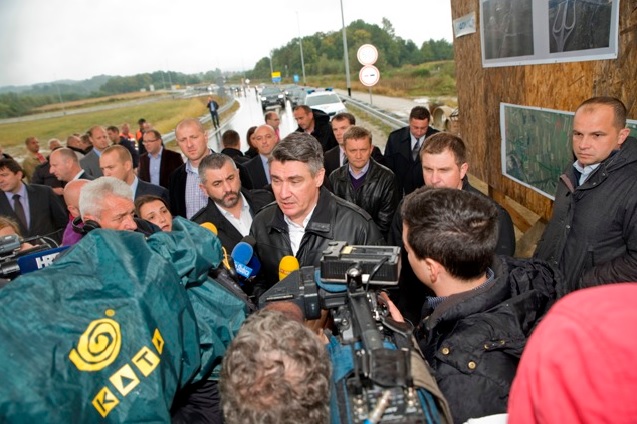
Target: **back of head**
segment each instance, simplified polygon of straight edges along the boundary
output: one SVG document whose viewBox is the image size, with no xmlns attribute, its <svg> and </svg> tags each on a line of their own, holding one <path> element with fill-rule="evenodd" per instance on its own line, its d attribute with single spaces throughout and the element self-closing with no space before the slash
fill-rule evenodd
<svg viewBox="0 0 637 424">
<path fill-rule="evenodd" d="M 240 135 L 234 130 L 230 129 L 225 131 L 222 135 L 222 146 L 225 148 L 234 148 L 238 149 L 240 146 Z"/>
<path fill-rule="evenodd" d="M 104 199 L 109 196 L 119 197 L 129 199 L 133 202 L 134 196 L 131 187 L 126 183 L 114 177 L 101 177 L 91 181 L 82 188 L 80 194 L 79 203 L 80 215 L 83 217 L 87 215 L 100 216 L 105 208 Z"/>
<path fill-rule="evenodd" d="M 69 209 L 72 213 L 74 217 L 79 215 L 79 200 L 81 191 L 84 186 L 89 183 L 89 180 L 80 179 L 76 179 L 71 181 L 66 184 L 63 191 L 63 195 L 65 203 Z"/>
<path fill-rule="evenodd" d="M 323 168 L 324 161 L 323 154 L 323 150 L 319 142 L 312 135 L 301 132 L 293 132 L 288 135 L 275 146 L 268 161 L 278 161 L 284 163 L 288 161 L 298 161 L 308 164 L 312 176 L 315 176 L 318 171 Z"/>
<path fill-rule="evenodd" d="M 262 310 L 248 317 L 226 352 L 224 357 L 220 383 L 220 389 L 225 422 L 229 424 L 244 423 L 327 423 L 329 419 L 330 362 L 325 348 L 315 334 L 301 323 L 291 319 L 280 311 Z"/>
<path fill-rule="evenodd" d="M 484 274 L 494 255 L 498 237 L 498 210 L 494 203 L 484 196 L 457 189 L 422 187 L 406 197 L 401 211 L 404 224 L 408 230 L 407 240 L 415 255 L 420 259 L 430 258 L 442 264 L 449 274 L 461 280 L 470 280 Z"/>
</svg>

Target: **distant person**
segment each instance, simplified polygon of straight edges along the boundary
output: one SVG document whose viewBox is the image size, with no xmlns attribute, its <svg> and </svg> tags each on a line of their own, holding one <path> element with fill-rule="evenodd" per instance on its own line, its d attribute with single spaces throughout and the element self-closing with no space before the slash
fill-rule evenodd
<svg viewBox="0 0 637 424">
<path fill-rule="evenodd" d="M 112 145 L 120 145 L 126 148 L 130 152 L 133 162 L 133 168 L 136 169 L 139 167 L 139 154 L 133 143 L 131 142 L 125 137 L 120 134 L 118 127 L 114 126 L 109 126 L 107 129 L 107 133 Z"/>
<path fill-rule="evenodd" d="M 121 127 L 121 131 L 120 136 L 131 142 L 134 145 L 136 141 L 135 136 L 130 131 L 130 125 L 127 123 L 123 123 Z"/>
<path fill-rule="evenodd" d="M 242 164 L 247 176 L 243 175 L 242 182 L 243 186 L 249 189 L 261 189 L 270 184 L 269 163 L 269 157 L 278 142 L 273 128 L 268 125 L 260 125 L 255 131 L 253 139 L 258 152 L 257 156 Z"/>
<path fill-rule="evenodd" d="M 81 141 L 81 145 L 85 156 L 87 154 L 93 149 L 93 146 L 91 142 L 90 137 L 88 133 L 84 133 L 84 134 L 79 135 Z"/>
<path fill-rule="evenodd" d="M 257 127 L 258 126 L 253 126 L 248 129 L 246 136 L 246 141 L 249 147 L 247 151 L 243 154 L 248 158 L 252 158 L 258 155 L 258 150 L 255 146 L 254 137 L 254 132 L 256 131 Z"/>
<path fill-rule="evenodd" d="M 211 120 L 213 125 L 216 130 L 220 127 L 219 118 L 219 104 L 211 97 L 213 96 L 209 96 L 208 99 L 207 107 L 211 115 Z"/>
<path fill-rule="evenodd" d="M 64 231 L 62 239 L 62 245 L 69 246 L 76 244 L 82 238 L 82 234 L 75 230 L 76 225 L 82 226 L 81 222 L 74 223 L 74 220 L 79 219 L 80 215 L 79 204 L 80 193 L 82 188 L 90 181 L 88 180 L 80 179 L 78 180 L 74 180 L 68 183 L 64 188 L 64 200 L 66 204 L 66 207 L 69 213 L 69 219 Z"/>
<path fill-rule="evenodd" d="M 240 149 L 240 135 L 234 130 L 231 129 L 224 131 L 221 138 L 221 142 L 223 149 L 221 153 L 226 155 L 232 158 L 235 163 L 242 163 L 247 162 L 248 158 L 244 156 Z"/>
<path fill-rule="evenodd" d="M 387 168 L 379 164 L 371 157 L 373 148 L 371 132 L 360 126 L 351 126 L 343 136 L 343 145 L 348 162 L 329 176 L 333 193 L 341 198 L 357 205 L 370 214 L 375 223 L 386 239 L 398 204 L 401 198 L 394 173 Z"/>
<path fill-rule="evenodd" d="M 189 219 L 208 203 L 208 197 L 201 191 L 198 170 L 199 164 L 204 157 L 215 152 L 208 147 L 208 134 L 199 120 L 192 118 L 187 118 L 178 123 L 175 130 L 176 140 L 181 150 L 188 160 L 171 174 L 169 188 L 171 211 L 175 216 L 181 216 Z"/>
<path fill-rule="evenodd" d="M 561 295 L 586 287 L 616 282 L 637 281 L 637 140 L 629 135 L 630 131 L 626 126 L 626 108 L 620 100 L 610 97 L 594 97 L 583 102 L 576 110 L 573 122 L 572 145 L 576 160 L 559 179 L 552 216 L 537 247 L 535 257 L 548 261 L 565 275 L 565 285 L 559 289 Z"/>
<path fill-rule="evenodd" d="M 564 423 L 598 424 L 602 423 L 633 424 L 637 417 L 637 403 L 634 398 L 637 387 L 637 370 L 632 366 L 637 358 L 637 339 L 633 337 L 637 322 L 637 284 L 632 282 L 584 289 L 570 294 L 559 301 L 551 308 L 532 335 L 525 348 L 512 385 L 508 406 L 509 423 L 549 424 Z"/>
<path fill-rule="evenodd" d="M 67 221 L 67 217 L 63 203 L 60 197 L 54 194 L 50 187 L 34 184 L 23 183 L 23 172 L 21 167 L 14 159 L 0 159 L 0 188 L 4 193 L 0 195 L 0 215 L 8 216 L 17 221 L 20 228 L 20 233 L 26 237 L 43 236 L 48 236 L 59 242 L 62 236 L 62 231 Z"/>
<path fill-rule="evenodd" d="M 281 140 L 280 133 L 280 126 L 281 120 L 277 112 L 273 111 L 269 111 L 264 114 L 265 123 L 273 128 L 277 137 L 277 141 Z"/>
<path fill-rule="evenodd" d="M 328 151 L 332 148 L 337 146 L 337 142 L 334 136 L 330 123 L 330 119 L 327 114 L 317 109 L 312 109 L 306 105 L 298 105 L 293 108 L 293 116 L 298 125 L 297 132 L 303 132 L 311 135 L 318 140 L 322 147 L 324 152 Z"/>
<path fill-rule="evenodd" d="M 161 197 L 153 195 L 144 195 L 135 199 L 135 210 L 138 217 L 154 224 L 163 231 L 172 231 L 173 216 L 170 212 L 168 203 Z"/>
<path fill-rule="evenodd" d="M 338 144 L 339 145 L 325 152 L 325 166 L 326 176 L 329 177 L 333 171 L 344 165 L 347 161 L 343 146 L 343 136 L 345 133 L 351 126 L 356 125 L 356 118 L 350 112 L 342 112 L 332 116 L 331 125 L 334 136 Z M 379 164 L 384 165 L 384 158 L 379 148 L 374 145 L 372 152 L 372 158 Z"/>
<path fill-rule="evenodd" d="M 89 137 L 92 144 L 93 148 L 85 157 L 80 160 L 80 165 L 91 178 L 94 179 L 103 175 L 99 164 L 99 159 L 102 151 L 111 145 L 111 142 L 105 129 L 101 126 L 93 126 L 88 132 Z"/>
<path fill-rule="evenodd" d="M 49 158 L 50 168 L 50 172 L 59 180 L 67 183 L 73 180 L 80 179 L 87 179 L 89 180 L 94 179 L 81 168 L 75 151 L 68 148 L 61 148 L 52 152 Z"/>
<path fill-rule="evenodd" d="M 149 123 L 143 118 L 138 119 L 138 130 L 135 135 L 137 142 L 138 151 L 140 156 L 146 152 L 145 146 L 143 144 L 143 137 L 144 133 L 151 129 L 150 123 Z"/>
<path fill-rule="evenodd" d="M 128 184 L 131 188 L 134 195 L 134 199 L 144 195 L 152 194 L 162 197 L 168 202 L 168 190 L 160 186 L 145 182 L 139 179 L 134 172 L 132 165 L 132 159 L 130 153 L 124 146 L 119 145 L 115 145 L 109 147 L 103 151 L 100 157 L 100 168 L 105 176 L 111 176 L 121 180 Z"/>
<path fill-rule="evenodd" d="M 28 182 L 30 182 L 36 167 L 41 164 L 46 162 L 46 158 L 39 152 L 40 148 L 38 139 L 34 136 L 26 137 L 25 143 L 26 151 L 26 156 L 22 163 L 22 168 L 24 172 L 24 176 Z"/>
<path fill-rule="evenodd" d="M 393 171 L 397 178 L 400 190 L 406 195 L 410 193 L 424 184 L 419 153 L 422 145 L 428 137 L 439 132 L 430 126 L 430 122 L 431 116 L 429 110 L 423 106 L 416 106 L 411 111 L 409 117 L 409 126 L 393 131 L 389 136 L 385 149 L 384 155 L 387 167 Z"/>
<path fill-rule="evenodd" d="M 73 134 L 67 137 L 66 142 L 66 147 L 74 151 L 78 159 L 78 161 L 83 158 L 85 154 L 81 137 Z"/>
<path fill-rule="evenodd" d="M 266 190 L 249 190 L 242 188 L 238 170 L 232 159 L 224 154 L 213 153 L 202 160 L 199 166 L 199 173 L 201 184 L 201 190 L 205 192 L 209 199 L 208 204 L 192 217 L 192 221 L 201 224 L 208 221 L 217 227 L 219 240 L 226 250 L 231 251 L 240 240 L 249 234 L 253 218 L 261 208 L 274 201 L 272 193 Z"/>
<path fill-rule="evenodd" d="M 146 147 L 146 152 L 140 155 L 140 164 L 138 173 L 139 179 L 169 189 L 170 176 L 173 171 L 180 167 L 184 163 L 181 154 L 168 149 L 164 147 L 161 134 L 156 130 L 150 128 L 143 136 L 143 143 Z"/>
</svg>

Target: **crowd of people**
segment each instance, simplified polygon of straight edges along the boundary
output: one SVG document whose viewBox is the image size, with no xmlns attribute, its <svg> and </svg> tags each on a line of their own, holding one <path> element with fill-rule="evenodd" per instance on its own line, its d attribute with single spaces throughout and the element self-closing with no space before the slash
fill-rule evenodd
<svg viewBox="0 0 637 424">
<path fill-rule="evenodd" d="M 373 144 L 372 134 L 347 111 L 331 117 L 302 104 L 292 109 L 298 129 L 281 139 L 278 113 L 271 111 L 245 135 L 250 149 L 242 153 L 240 135 L 231 129 L 223 132 L 221 153 L 209 148 L 207 130 L 198 118 L 183 119 L 174 129 L 180 154 L 165 148 L 162 135 L 142 119 L 136 138 L 128 128 L 93 126 L 86 134 L 91 146 L 83 145 L 81 135 L 70 135 L 65 146 L 54 142 L 48 159 L 41 155 L 36 137 L 26 138 L 27 158 L 20 164 L 12 158 L 0 158 L 0 215 L 15 232 L 25 237 L 49 236 L 67 245 L 78 243 L 85 234 L 97 228 L 150 233 L 173 230 L 173 217 L 213 224 L 222 247 L 228 252 L 251 235 L 261 271 L 241 288 L 252 302 L 278 283 L 280 259 L 293 255 L 301 266 L 319 267 L 323 253 L 334 240 L 354 245 L 389 245 L 402 247 L 402 267 L 397 288 L 387 298 L 394 320 L 413 324 L 414 347 L 425 361 L 456 422 L 510 412 L 511 422 L 575 422 L 593 422 L 604 417 L 613 422 L 632 422 L 637 416 L 629 395 L 637 382 L 627 363 L 637 355 L 627 329 L 637 320 L 631 304 L 636 290 L 605 285 L 637 281 L 637 140 L 628 134 L 625 104 L 612 97 L 594 97 L 582 103 L 575 112 L 572 141 L 574 160 L 560 178 L 552 215 L 533 258 L 515 258 L 515 234 L 512 219 L 506 209 L 468 184 L 467 146 L 459 136 L 431 128 L 429 109 L 418 105 L 412 109 L 408 125 L 389 134 L 384 153 Z M 219 386 L 196 388 L 184 402 L 208 404 L 200 422 L 248 422 L 265 415 L 274 422 L 328 421 L 330 361 L 320 336 L 332 328 L 326 312 L 319 322 L 304 322 L 302 312 L 285 307 L 252 315 L 228 348 Z M 602 357 L 612 368 L 614 378 L 597 379 Z M 219 127 L 216 101 L 208 103 L 215 128 Z M 590 341 L 597 336 L 604 341 L 605 349 Z M 608 392 L 603 404 L 594 394 Z M 588 293 L 570 293 L 601 285 Z M 615 346 L 622 356 L 612 361 Z"/>
</svg>

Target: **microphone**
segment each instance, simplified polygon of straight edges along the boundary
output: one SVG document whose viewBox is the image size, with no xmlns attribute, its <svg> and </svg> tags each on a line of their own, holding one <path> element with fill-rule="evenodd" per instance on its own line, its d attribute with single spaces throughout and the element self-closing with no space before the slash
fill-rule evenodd
<svg viewBox="0 0 637 424">
<path fill-rule="evenodd" d="M 237 273 L 246 279 L 248 279 L 254 276 L 259 272 L 261 265 L 256 255 L 254 255 L 254 250 L 253 246 L 257 243 L 254 237 L 247 235 L 240 242 L 236 244 L 232 251 L 231 256 L 234 261 Z"/>
<path fill-rule="evenodd" d="M 278 273 L 279 277 L 279 281 L 280 281 L 287 277 L 292 272 L 300 269 L 300 265 L 297 258 L 293 256 L 287 255 L 282 258 L 279 264 L 279 269 Z"/>
<path fill-rule="evenodd" d="M 201 224 L 200 225 L 200 226 L 207 229 L 216 235 L 218 235 L 218 231 L 217 227 L 213 224 L 209 222 L 205 222 Z"/>
<path fill-rule="evenodd" d="M 63 246 L 50 249 L 44 250 L 18 257 L 17 262 L 21 274 L 25 274 L 31 272 L 36 271 L 52 264 L 59 254 L 69 248 L 69 246 Z"/>
</svg>

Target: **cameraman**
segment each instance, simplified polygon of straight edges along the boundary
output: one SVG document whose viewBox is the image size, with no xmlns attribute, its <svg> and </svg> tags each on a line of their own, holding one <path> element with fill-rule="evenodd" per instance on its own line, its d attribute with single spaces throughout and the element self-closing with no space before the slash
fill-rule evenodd
<svg viewBox="0 0 637 424">
<path fill-rule="evenodd" d="M 468 419 L 506 412 L 508 394 L 523 348 L 533 328 L 555 300 L 556 275 L 548 265 L 539 260 L 521 260 L 494 255 L 498 238 L 498 211 L 493 202 L 483 196 L 456 189 L 424 187 L 407 196 L 402 209 L 403 227 L 403 239 L 409 262 L 419 280 L 434 292 L 435 296 L 426 298 L 421 321 L 415 332 L 418 343 L 443 393 L 449 402 L 455 422 L 464 422 Z"/>
</svg>

